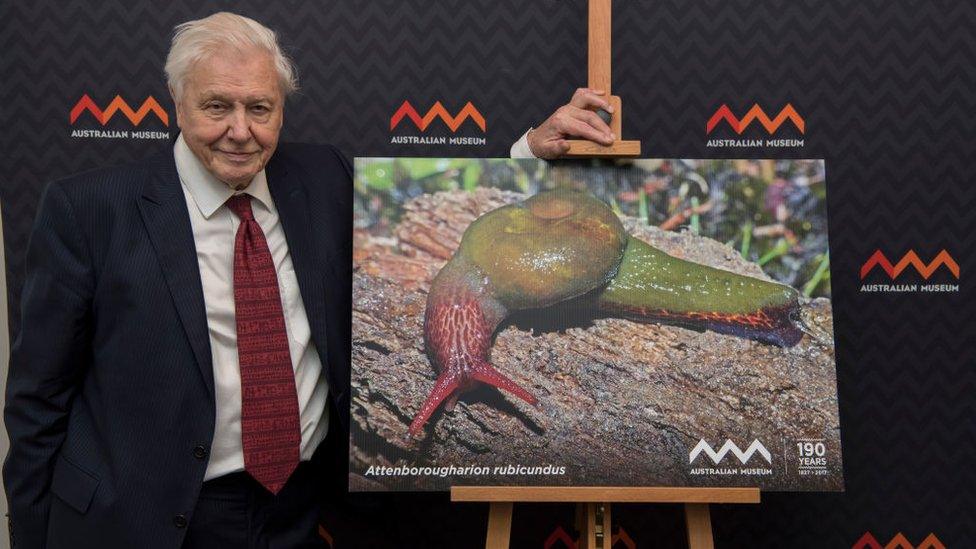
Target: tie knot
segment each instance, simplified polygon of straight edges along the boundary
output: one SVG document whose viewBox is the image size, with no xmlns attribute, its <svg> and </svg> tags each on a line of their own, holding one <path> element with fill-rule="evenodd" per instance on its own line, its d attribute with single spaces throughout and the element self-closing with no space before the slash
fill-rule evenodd
<svg viewBox="0 0 976 549">
<path fill-rule="evenodd" d="M 242 193 L 229 198 L 226 203 L 229 209 L 233 211 L 241 221 L 254 220 L 253 213 L 251 206 L 251 199 L 250 195 Z"/>
</svg>

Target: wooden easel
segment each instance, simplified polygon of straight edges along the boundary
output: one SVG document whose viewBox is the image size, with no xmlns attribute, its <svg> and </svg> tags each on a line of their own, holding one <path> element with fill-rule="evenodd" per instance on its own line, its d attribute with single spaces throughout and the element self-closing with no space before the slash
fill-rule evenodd
<svg viewBox="0 0 976 549">
<path fill-rule="evenodd" d="M 641 155 L 641 143 L 637 140 L 622 140 L 622 103 L 620 97 L 612 95 L 611 84 L 611 0 L 589 0 L 588 31 L 588 87 L 604 91 L 613 109 L 609 125 L 616 138 L 615 142 L 608 146 L 601 145 L 587 140 L 568 140 L 570 148 L 564 157 L 632 157 Z"/>
<path fill-rule="evenodd" d="M 714 549 L 709 504 L 714 503 L 760 503 L 759 488 L 638 487 L 523 487 L 455 486 L 451 490 L 451 500 L 455 502 L 489 502 L 490 508 L 485 549 L 509 549 L 513 506 L 515 502 L 569 502 L 577 504 L 576 526 L 580 534 L 577 549 L 612 549 L 611 503 L 684 503 L 689 549 Z M 622 106 L 620 97 L 611 94 L 611 0 L 589 0 L 588 33 L 588 87 L 605 91 L 614 111 L 608 124 L 618 140 L 607 147 L 587 140 L 568 140 L 570 148 L 564 157 L 628 157 L 641 155 L 641 141 L 622 139 Z"/>
<path fill-rule="evenodd" d="M 758 488 L 632 487 L 494 487 L 480 486 L 462 487 L 456 486 L 451 488 L 451 500 L 457 502 L 490 502 L 486 549 L 509 549 L 513 502 L 577 502 L 577 529 L 581 532 L 577 549 L 612 549 L 611 502 L 626 503 L 684 503 L 689 549 L 714 549 L 709 510 L 709 503 L 759 503 L 760 493 Z"/>
</svg>

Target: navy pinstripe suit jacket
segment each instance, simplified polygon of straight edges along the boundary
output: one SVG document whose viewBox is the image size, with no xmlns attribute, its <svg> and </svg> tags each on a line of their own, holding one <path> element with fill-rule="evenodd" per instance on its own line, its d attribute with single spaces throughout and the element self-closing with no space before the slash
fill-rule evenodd
<svg viewBox="0 0 976 549">
<path fill-rule="evenodd" d="M 212 365 L 203 295 L 190 222 L 171 149 L 153 158 L 127 166 L 90 172 L 52 183 L 45 191 L 30 241 L 22 303 L 22 328 L 12 348 L 4 414 L 11 445 L 3 473 L 8 500 L 13 545 L 30 548 L 179 548 L 203 480 L 214 431 L 215 405 Z M 331 414 L 340 421 L 328 438 L 346 436 L 348 429 L 351 273 L 352 188 L 350 164 L 335 148 L 324 146 L 280 144 L 266 168 L 269 187 L 283 225 L 313 337 L 329 379 Z"/>
</svg>

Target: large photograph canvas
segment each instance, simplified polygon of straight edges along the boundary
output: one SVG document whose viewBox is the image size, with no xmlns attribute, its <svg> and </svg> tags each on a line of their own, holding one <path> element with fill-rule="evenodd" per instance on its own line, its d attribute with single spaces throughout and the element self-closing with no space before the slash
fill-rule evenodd
<svg viewBox="0 0 976 549">
<path fill-rule="evenodd" d="M 645 486 L 755 486 L 768 490 L 843 490 L 827 232 L 825 166 L 822 160 L 713 160 L 545 161 L 501 159 L 358 158 L 356 162 L 350 487 L 358 491 L 445 490 L 454 485 Z"/>
</svg>

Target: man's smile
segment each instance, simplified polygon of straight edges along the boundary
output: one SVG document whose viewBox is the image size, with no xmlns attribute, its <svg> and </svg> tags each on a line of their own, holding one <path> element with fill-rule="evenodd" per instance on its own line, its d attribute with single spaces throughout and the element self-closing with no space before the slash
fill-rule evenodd
<svg viewBox="0 0 976 549">
<path fill-rule="evenodd" d="M 221 150 L 218 149 L 217 152 L 221 154 L 231 161 L 241 163 L 249 161 L 254 155 L 259 153 L 261 151 L 245 152 L 237 152 Z"/>
</svg>

